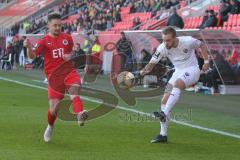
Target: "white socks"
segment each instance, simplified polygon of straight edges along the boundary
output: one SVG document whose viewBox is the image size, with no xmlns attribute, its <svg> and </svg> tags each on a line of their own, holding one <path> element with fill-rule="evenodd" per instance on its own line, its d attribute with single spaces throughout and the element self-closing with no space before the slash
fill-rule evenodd
<svg viewBox="0 0 240 160">
<path fill-rule="evenodd" d="M 162 104 L 161 106 L 161 110 L 165 113 L 166 117 L 166 122 L 160 122 L 161 126 L 160 131 L 160 135 L 165 136 L 167 136 L 167 131 L 170 120 L 170 113 L 172 109 L 179 99 L 181 92 L 182 91 L 178 88 L 173 88 L 173 89 L 167 101 L 166 105 Z"/>
<path fill-rule="evenodd" d="M 167 116 L 166 122 L 160 122 L 160 127 L 161 125 L 160 130 L 160 135 L 165 136 L 167 136 L 167 131 L 170 120 L 170 114 L 168 115 Z M 166 106 L 163 104 L 161 106 L 161 110 L 163 110 Z"/>
<path fill-rule="evenodd" d="M 181 92 L 182 91 L 178 88 L 173 88 L 173 89 L 167 101 L 166 106 L 163 110 L 163 112 L 166 114 L 164 115 L 168 115 L 179 99 Z"/>
</svg>

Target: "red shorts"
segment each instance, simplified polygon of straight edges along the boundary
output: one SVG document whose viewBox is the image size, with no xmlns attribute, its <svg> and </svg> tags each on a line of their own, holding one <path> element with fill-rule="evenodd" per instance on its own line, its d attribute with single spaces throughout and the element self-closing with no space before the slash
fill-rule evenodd
<svg viewBox="0 0 240 160">
<path fill-rule="evenodd" d="M 56 83 L 54 83 L 54 86 L 52 86 L 48 85 L 48 99 L 57 99 L 62 100 L 64 97 L 65 92 L 70 88 L 68 87 L 72 87 L 71 86 L 76 84 L 81 85 L 81 80 L 80 75 L 76 72 L 78 71 L 73 71 L 69 74 L 68 74 L 64 80 L 65 81 L 60 82 L 59 83 L 57 79 L 56 78 Z"/>
</svg>

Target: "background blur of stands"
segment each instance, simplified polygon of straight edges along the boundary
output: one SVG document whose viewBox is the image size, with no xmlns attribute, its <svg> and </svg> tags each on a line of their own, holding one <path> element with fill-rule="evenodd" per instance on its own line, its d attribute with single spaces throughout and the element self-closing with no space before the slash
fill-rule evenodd
<svg viewBox="0 0 240 160">
<path fill-rule="evenodd" d="M 14 0 L 7 3 L 0 3 L 0 57 L 8 53 L 12 53 L 12 69 L 18 65 L 19 52 L 22 50 L 22 36 L 26 35 L 35 43 L 41 36 L 47 32 L 46 24 L 47 22 L 47 15 L 56 12 L 61 14 L 63 21 L 63 31 L 72 34 L 76 45 L 73 49 L 77 52 L 78 48 L 84 49 L 86 41 L 93 41 L 101 46 L 101 52 L 99 52 L 99 56 L 102 61 L 101 68 L 105 73 L 118 72 L 122 70 L 135 70 L 140 68 L 127 68 L 121 64 L 134 63 L 142 63 L 146 55 L 151 55 L 156 47 L 161 41 L 161 32 L 154 30 L 159 30 L 167 25 L 170 18 L 173 14 L 173 8 L 176 8 L 178 14 L 183 20 L 184 26 L 180 32 L 180 35 L 191 35 L 202 40 L 207 43 L 212 57 L 216 55 L 222 62 L 218 64 L 213 63 L 211 67 L 216 69 L 217 75 L 211 75 L 204 80 L 203 85 L 209 88 L 215 88 L 216 92 L 235 93 L 235 89 L 239 91 L 238 85 L 240 85 L 240 61 L 239 50 L 240 44 L 239 40 L 240 32 L 240 5 L 235 1 L 238 11 L 233 13 L 231 9 L 225 12 L 226 4 L 217 0 L 171 0 L 171 3 L 163 0 L 153 1 L 155 0 L 115 0 L 111 3 L 97 0 L 93 1 L 87 0 L 82 1 L 72 0 L 45 0 L 41 1 L 35 0 Z M 120 38 L 120 34 L 123 30 L 126 34 L 127 39 L 131 41 L 131 56 L 121 57 L 118 46 L 115 46 L 113 50 L 108 50 L 112 43 L 119 44 Z M 214 24 L 208 25 L 204 22 L 206 10 L 211 11 L 215 20 Z M 223 69 L 221 64 L 228 66 L 228 69 Z M 216 88 L 216 85 L 224 85 Z M 226 75 L 225 72 L 233 73 Z"/>
</svg>

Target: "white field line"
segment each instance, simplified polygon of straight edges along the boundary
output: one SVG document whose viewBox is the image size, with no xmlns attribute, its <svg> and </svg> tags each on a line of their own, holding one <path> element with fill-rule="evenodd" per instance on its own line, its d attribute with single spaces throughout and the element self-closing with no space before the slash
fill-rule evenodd
<svg viewBox="0 0 240 160">
<path fill-rule="evenodd" d="M 235 134 L 223 131 L 220 131 L 215 129 L 204 127 L 198 125 L 194 125 L 189 123 L 184 122 L 175 120 L 170 120 L 173 122 L 177 124 L 193 128 L 201 130 L 208 132 L 215 133 L 220 135 L 227 136 L 235 138 L 240 139 L 240 135 Z M 26 83 L 19 81 L 13 80 L 8 78 L 0 77 L 0 81 L 1 80 L 14 83 L 25 86 L 29 87 L 34 88 L 45 90 L 47 90 L 47 88 L 31 84 Z M 139 114 L 144 115 L 151 117 L 153 117 L 153 115 L 149 113 L 143 112 L 133 109 L 128 108 L 121 106 L 118 105 L 116 108 L 127 111 L 132 112 Z M 94 100 L 86 97 L 82 97 L 82 99 L 90 101 L 97 103 L 102 103 L 102 101 Z"/>
</svg>

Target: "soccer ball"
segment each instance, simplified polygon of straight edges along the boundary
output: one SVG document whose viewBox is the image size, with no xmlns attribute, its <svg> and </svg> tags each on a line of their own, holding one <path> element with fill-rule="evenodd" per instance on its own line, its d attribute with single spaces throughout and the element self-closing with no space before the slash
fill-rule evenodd
<svg viewBox="0 0 240 160">
<path fill-rule="evenodd" d="M 134 86 L 135 82 L 135 78 L 133 74 L 132 73 L 127 71 L 124 71 L 120 73 L 117 77 L 117 82 L 119 87 L 124 89 L 128 89 Z"/>
</svg>

